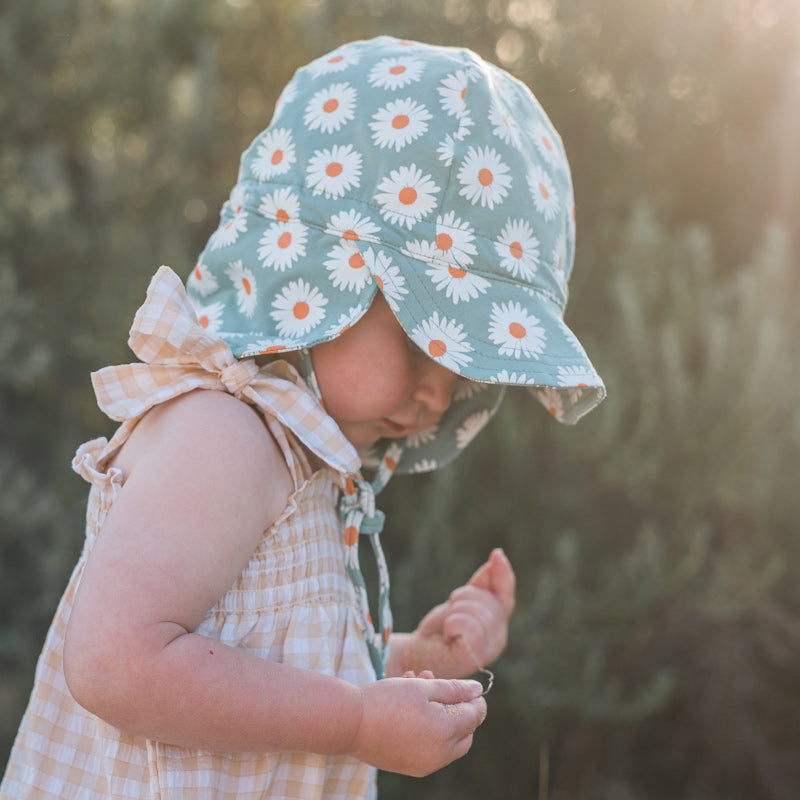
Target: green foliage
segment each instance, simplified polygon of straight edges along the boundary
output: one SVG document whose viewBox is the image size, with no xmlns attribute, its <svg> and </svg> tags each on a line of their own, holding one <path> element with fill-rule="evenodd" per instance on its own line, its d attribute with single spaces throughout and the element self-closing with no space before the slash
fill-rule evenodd
<svg viewBox="0 0 800 800">
<path fill-rule="evenodd" d="M 266 123 L 274 100 L 295 67 L 349 39 L 385 33 L 469 47 L 511 69 L 534 88 L 565 139 L 576 184 L 579 242 L 568 320 L 585 342 L 609 388 L 608 401 L 574 429 L 557 426 L 523 391 L 512 391 L 494 423 L 454 465 L 434 475 L 396 479 L 383 495 L 397 625 L 407 627 L 467 577 L 493 546 L 504 546 L 519 572 L 519 599 L 509 650 L 497 664 L 489 715 L 468 758 L 419 784 L 393 775 L 380 778 L 385 799 L 423 791 L 426 797 L 690 798 L 794 798 L 800 779 L 795 752 L 800 733 L 791 700 L 800 692 L 800 586 L 795 488 L 800 446 L 798 275 L 800 92 L 800 8 L 773 0 L 668 0 L 590 4 L 576 0 L 142 0 L 9 0 L 0 19 L 0 254 L 0 751 L 8 750 L 22 709 L 42 637 L 81 545 L 86 487 L 67 468 L 76 445 L 112 429 L 94 406 L 87 374 L 101 365 L 129 360 L 124 338 L 150 276 L 164 262 L 186 275 L 216 222 L 216 211 L 232 185 L 240 151 Z"/>
</svg>

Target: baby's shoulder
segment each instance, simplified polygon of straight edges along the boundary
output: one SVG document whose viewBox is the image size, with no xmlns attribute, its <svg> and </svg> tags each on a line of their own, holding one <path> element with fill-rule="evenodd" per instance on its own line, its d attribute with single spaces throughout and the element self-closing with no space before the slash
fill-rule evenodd
<svg viewBox="0 0 800 800">
<path fill-rule="evenodd" d="M 187 479 L 208 485 L 214 481 L 217 497 L 221 493 L 242 494 L 260 486 L 259 495 L 269 503 L 268 515 L 277 517 L 293 489 L 291 477 L 283 453 L 268 429 L 261 412 L 224 391 L 195 390 L 156 406 L 145 414 L 114 459 L 113 466 L 120 468 L 125 478 L 146 470 L 151 475 L 170 475 L 183 474 Z"/>
</svg>

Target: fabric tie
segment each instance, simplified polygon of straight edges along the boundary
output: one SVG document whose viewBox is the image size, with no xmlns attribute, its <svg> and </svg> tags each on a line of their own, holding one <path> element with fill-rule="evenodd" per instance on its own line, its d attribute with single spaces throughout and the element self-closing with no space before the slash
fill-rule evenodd
<svg viewBox="0 0 800 800">
<path fill-rule="evenodd" d="M 378 678 L 384 677 L 389 653 L 389 642 L 392 630 L 392 617 L 389 596 L 390 584 L 388 568 L 380 540 L 385 516 L 375 505 L 375 496 L 387 483 L 400 459 L 403 447 L 393 442 L 382 459 L 375 478 L 372 482 L 364 480 L 360 473 L 354 474 L 340 472 L 341 490 L 338 509 L 344 526 L 346 568 L 355 590 L 361 613 L 362 631 L 368 646 L 374 669 Z M 359 560 L 359 539 L 362 534 L 368 536 L 377 565 L 378 575 L 378 626 L 376 630 L 370 611 L 368 594 Z M 299 350 L 300 373 L 321 401 L 321 396 L 314 372 L 309 350 Z"/>
<path fill-rule="evenodd" d="M 259 374 L 259 370 L 256 364 L 252 359 L 242 361 L 238 361 L 230 365 L 221 371 L 219 377 L 228 392 L 239 398 L 243 393 L 245 388 L 250 385 Z"/>
</svg>

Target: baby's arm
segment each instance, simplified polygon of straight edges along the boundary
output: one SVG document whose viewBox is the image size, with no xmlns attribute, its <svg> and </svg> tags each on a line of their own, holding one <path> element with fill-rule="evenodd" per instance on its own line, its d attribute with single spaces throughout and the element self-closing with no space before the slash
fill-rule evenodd
<svg viewBox="0 0 800 800">
<path fill-rule="evenodd" d="M 174 744 L 217 751 L 267 751 L 298 750 L 330 754 L 350 753 L 384 769 L 425 775 L 468 751 L 472 733 L 486 713 L 475 683 L 400 679 L 357 687 L 332 677 L 274 663 L 193 633 L 209 608 L 228 590 L 249 560 L 264 531 L 283 509 L 293 486 L 281 454 L 258 414 L 226 393 L 198 391 L 156 408 L 138 425 L 117 461 L 127 478 L 89 556 L 68 627 L 63 661 L 69 688 L 79 703 L 114 726 L 132 733 Z"/>
<path fill-rule="evenodd" d="M 387 674 L 420 673 L 424 670 L 430 670 L 438 677 L 460 678 L 470 675 L 495 660 L 506 648 L 509 619 L 514 607 L 516 579 L 510 563 L 502 550 L 497 547 L 490 555 L 489 559 L 473 575 L 466 584 L 453 591 L 448 600 L 430 611 L 412 634 L 393 634 L 390 657 Z"/>
</svg>

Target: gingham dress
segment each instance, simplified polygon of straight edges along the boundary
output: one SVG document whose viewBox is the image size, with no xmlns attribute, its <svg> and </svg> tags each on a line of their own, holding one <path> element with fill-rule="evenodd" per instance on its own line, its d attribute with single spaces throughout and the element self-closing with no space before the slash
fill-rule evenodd
<svg viewBox="0 0 800 800">
<path fill-rule="evenodd" d="M 375 679 L 359 619 L 356 598 L 344 564 L 344 536 L 336 506 L 341 480 L 337 473 L 358 467 L 356 454 L 288 363 L 276 362 L 259 370 L 253 362 L 236 362 L 225 344 L 199 327 L 175 274 L 160 270 L 131 331 L 131 346 L 144 363 L 103 369 L 93 376 L 99 404 L 111 417 L 124 422 L 110 442 L 99 438 L 79 448 L 72 467 L 90 483 L 86 544 L 56 613 L 37 667 L 34 690 L 19 731 L 0 793 L 2 800 L 29 798 L 151 798 L 161 800 L 288 798 L 370 798 L 375 796 L 375 769 L 348 757 L 328 757 L 303 753 L 226 754 L 185 749 L 125 734 L 82 709 L 71 697 L 62 676 L 62 645 L 75 595 L 89 552 L 126 475 L 107 465 L 148 407 L 199 387 L 228 391 L 262 409 L 268 427 L 284 454 L 295 489 L 282 515 L 264 534 L 249 563 L 230 590 L 209 610 L 197 632 L 267 659 L 337 676 L 358 685 Z M 314 451 L 331 467 L 312 472 L 302 444 Z"/>
</svg>

